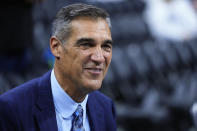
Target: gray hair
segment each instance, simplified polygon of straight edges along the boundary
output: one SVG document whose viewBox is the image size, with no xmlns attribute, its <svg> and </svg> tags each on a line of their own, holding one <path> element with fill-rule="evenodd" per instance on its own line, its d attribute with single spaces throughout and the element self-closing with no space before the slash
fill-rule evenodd
<svg viewBox="0 0 197 131">
<path fill-rule="evenodd" d="M 111 29 L 111 24 L 110 20 L 109 15 L 106 11 L 100 8 L 90 5 L 79 3 L 76 4 L 74 4 L 67 6 L 64 7 L 59 10 L 53 22 L 52 29 L 52 35 L 55 36 L 63 43 L 69 38 L 69 34 L 71 33 L 71 27 L 70 25 L 71 21 L 78 17 L 83 16 L 89 17 L 93 19 L 97 19 L 100 18 L 105 19 Z"/>
</svg>

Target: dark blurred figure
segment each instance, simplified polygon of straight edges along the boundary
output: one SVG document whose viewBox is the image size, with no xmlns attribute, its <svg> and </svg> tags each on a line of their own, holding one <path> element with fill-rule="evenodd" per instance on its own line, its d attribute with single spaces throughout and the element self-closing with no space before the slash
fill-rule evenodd
<svg viewBox="0 0 197 131">
<path fill-rule="evenodd" d="M 0 9 L 0 14 L 1 18 L 0 25 L 1 30 L 0 34 L 1 38 L 0 55 L 0 71 L 15 71 L 24 70 L 24 69 L 27 65 L 29 63 L 30 55 L 29 49 L 32 47 L 33 42 L 33 38 L 32 36 L 33 32 L 32 11 L 32 7 L 34 2 L 38 2 L 42 0 L 20 0 L 16 1 L 12 0 L 8 0 L 6 1 L 1 2 Z"/>
<path fill-rule="evenodd" d="M 1 16 L 0 27 L 1 30 L 0 35 L 1 39 L 0 46 L 0 94 L 13 87 L 25 81 L 23 79 L 21 75 L 23 73 L 24 73 L 29 66 L 33 55 L 32 54 L 33 49 L 34 51 L 33 44 L 33 25 L 32 10 L 34 3 L 43 1 L 41 0 L 5 0 L 7 1 L 2 1 L 0 5 L 0 18 Z"/>
</svg>

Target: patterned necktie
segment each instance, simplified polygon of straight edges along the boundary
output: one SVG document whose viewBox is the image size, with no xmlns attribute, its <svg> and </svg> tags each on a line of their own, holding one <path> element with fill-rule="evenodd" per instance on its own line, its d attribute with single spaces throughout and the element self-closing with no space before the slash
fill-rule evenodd
<svg viewBox="0 0 197 131">
<path fill-rule="evenodd" d="M 71 131 L 85 131 L 83 125 L 83 109 L 81 105 L 78 105 L 77 109 L 76 110 L 73 114 L 73 118 L 72 127 Z"/>
</svg>

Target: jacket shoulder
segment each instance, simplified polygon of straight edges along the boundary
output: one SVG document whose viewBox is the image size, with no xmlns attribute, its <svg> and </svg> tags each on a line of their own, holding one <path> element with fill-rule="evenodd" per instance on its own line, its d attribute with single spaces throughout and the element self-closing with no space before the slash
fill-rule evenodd
<svg viewBox="0 0 197 131">
<path fill-rule="evenodd" d="M 34 97 L 32 96 L 37 97 L 33 95 L 37 95 L 38 92 L 36 92 L 40 89 L 37 89 L 41 86 L 49 86 L 45 84 L 45 83 L 49 84 L 48 83 L 50 80 L 50 71 L 48 72 L 47 73 L 40 77 L 35 78 L 29 81 L 28 81 L 25 83 L 14 88 L 9 90 L 9 91 L 6 92 L 1 95 L 0 96 L 0 100 L 7 101 L 7 102 L 11 102 L 24 101 L 28 99 L 32 99 Z M 40 85 L 41 84 L 43 85 Z"/>
<path fill-rule="evenodd" d="M 24 100 L 22 99 L 29 97 L 32 93 L 33 95 L 34 89 L 35 91 L 34 86 L 35 88 L 38 84 L 39 78 L 37 78 L 32 80 L 31 80 L 25 83 L 14 88 L 9 90 L 9 91 L 6 92 L 1 95 L 0 96 L 0 100 L 2 101 L 6 101 L 10 103 L 11 101 L 11 103 L 18 100 Z"/>
<path fill-rule="evenodd" d="M 33 86 L 34 88 L 37 84 L 38 79 L 34 79 L 24 84 L 14 88 L 6 92 L 0 96 L 0 130 L 2 131 L 13 130 L 17 131 L 21 130 L 21 125 L 20 123 L 24 120 L 20 118 L 23 118 L 25 112 L 30 108 L 33 106 L 29 106 L 34 102 L 33 99 L 34 95 L 33 94 L 34 91 Z"/>
</svg>

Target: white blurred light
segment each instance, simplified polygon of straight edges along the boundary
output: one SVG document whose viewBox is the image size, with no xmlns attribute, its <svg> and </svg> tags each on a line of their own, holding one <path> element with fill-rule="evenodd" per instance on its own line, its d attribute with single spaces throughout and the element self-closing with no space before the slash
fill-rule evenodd
<svg viewBox="0 0 197 131">
<path fill-rule="evenodd" d="M 91 1 L 96 2 L 115 2 L 126 1 L 124 0 L 88 0 L 86 1 L 90 1 L 93 2 Z"/>
</svg>

